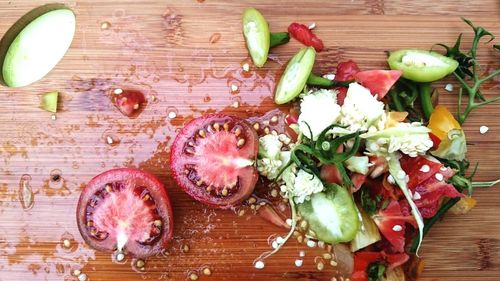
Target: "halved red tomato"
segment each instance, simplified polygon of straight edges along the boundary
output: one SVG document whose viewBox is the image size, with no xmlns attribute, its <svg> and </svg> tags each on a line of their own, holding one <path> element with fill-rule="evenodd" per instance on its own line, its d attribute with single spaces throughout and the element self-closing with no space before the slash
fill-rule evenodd
<svg viewBox="0 0 500 281">
<path fill-rule="evenodd" d="M 241 203 L 251 195 L 255 187 L 258 178 L 258 174 L 254 164 L 258 150 L 258 137 L 256 132 L 248 123 L 241 119 L 221 114 L 211 114 L 194 119 L 190 122 L 179 132 L 172 146 L 170 160 L 170 167 L 174 178 L 180 187 L 193 198 L 207 205 L 220 208 L 230 208 Z"/>
<path fill-rule="evenodd" d="M 406 223 L 409 223 L 415 225 L 416 223 L 412 215 L 407 216 L 403 215 L 400 205 L 397 200 L 392 200 L 385 209 L 381 209 L 376 215 L 372 216 L 374 220 L 380 231 L 393 247 L 395 251 L 400 252 L 404 252 Z"/>
<path fill-rule="evenodd" d="M 382 99 L 396 82 L 402 74 L 402 71 L 398 70 L 370 70 L 358 72 L 354 76 L 355 80 L 370 90 L 371 94 L 376 96 L 378 100 Z"/>
<path fill-rule="evenodd" d="M 125 252 L 136 258 L 142 258 L 157 254 L 165 248 L 173 233 L 173 218 L 171 204 L 167 193 L 162 183 L 154 176 L 146 172 L 136 169 L 122 168 L 107 171 L 93 178 L 86 186 L 80 196 L 77 208 L 77 222 L 79 230 L 85 242 L 95 249 L 107 252 L 112 252 L 116 250 Z"/>
</svg>

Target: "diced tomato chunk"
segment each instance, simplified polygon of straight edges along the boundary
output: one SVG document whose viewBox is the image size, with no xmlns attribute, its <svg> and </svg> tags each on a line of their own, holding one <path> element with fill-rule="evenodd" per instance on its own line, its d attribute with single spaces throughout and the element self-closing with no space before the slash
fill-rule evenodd
<svg viewBox="0 0 500 281">
<path fill-rule="evenodd" d="M 390 89 L 396 82 L 403 72 L 399 70 L 369 70 L 359 72 L 354 75 L 355 80 L 370 90 L 370 92 L 380 100 L 387 94 Z"/>
</svg>

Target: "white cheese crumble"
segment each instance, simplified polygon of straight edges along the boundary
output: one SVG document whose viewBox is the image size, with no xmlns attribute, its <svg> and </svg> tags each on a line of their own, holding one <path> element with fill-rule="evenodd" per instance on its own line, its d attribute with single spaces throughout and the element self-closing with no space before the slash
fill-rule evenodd
<svg viewBox="0 0 500 281">
<path fill-rule="evenodd" d="M 308 240 L 306 243 L 307 246 L 311 248 L 317 247 L 316 246 L 316 242 L 312 240 Z"/>
<path fill-rule="evenodd" d="M 326 73 L 328 74 L 323 75 L 323 78 L 325 78 L 332 81 L 335 79 L 335 74 L 331 73 Z"/>
<path fill-rule="evenodd" d="M 421 197 L 420 193 L 416 192 L 413 194 L 413 200 L 417 200 L 421 199 Z"/>
<path fill-rule="evenodd" d="M 449 84 L 446 85 L 444 89 L 449 92 L 453 91 L 453 85 L 449 83 Z"/>
<path fill-rule="evenodd" d="M 384 103 L 379 101 L 372 95 L 368 89 L 357 83 L 350 83 L 345 100 L 341 110 L 341 117 L 340 124 L 347 126 L 352 133 L 359 130 L 371 130 L 371 131 L 384 129 L 385 119 Z"/>
<path fill-rule="evenodd" d="M 259 260 L 260 261 L 255 262 L 254 267 L 257 269 L 262 269 L 266 266 L 265 265 L 263 261 Z"/>
<path fill-rule="evenodd" d="M 303 264 L 303 260 L 301 259 L 296 259 L 295 262 L 295 266 L 297 267 L 301 267 Z"/>
<path fill-rule="evenodd" d="M 315 28 L 316 27 L 316 23 L 312 22 L 314 23 L 311 23 L 308 27 L 309 30 L 311 30 Z"/>
<path fill-rule="evenodd" d="M 326 127 L 337 122 L 340 116 L 341 107 L 337 104 L 336 91 L 322 89 L 305 95 L 304 95 L 300 104 L 300 108 L 301 112 L 298 119 L 299 129 L 302 134 L 310 139 L 311 135 L 314 141 Z"/>
<path fill-rule="evenodd" d="M 443 181 L 444 177 L 441 173 L 437 173 L 436 172 L 435 177 L 438 181 Z"/>
</svg>

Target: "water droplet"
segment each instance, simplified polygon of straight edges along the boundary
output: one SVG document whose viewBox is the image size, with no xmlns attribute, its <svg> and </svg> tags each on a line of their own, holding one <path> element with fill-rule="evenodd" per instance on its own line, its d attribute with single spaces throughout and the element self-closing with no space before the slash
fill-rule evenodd
<svg viewBox="0 0 500 281">
<path fill-rule="evenodd" d="M 26 174 L 21 177 L 19 188 L 19 199 L 23 208 L 23 209 L 28 210 L 32 208 L 34 204 L 34 195 L 32 191 L 31 184 L 30 186 L 31 176 Z"/>
</svg>

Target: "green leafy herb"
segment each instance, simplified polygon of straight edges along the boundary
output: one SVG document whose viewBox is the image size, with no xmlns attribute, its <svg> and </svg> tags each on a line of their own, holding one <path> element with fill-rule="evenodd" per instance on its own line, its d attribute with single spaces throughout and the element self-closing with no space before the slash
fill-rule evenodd
<svg viewBox="0 0 500 281">
<path fill-rule="evenodd" d="M 368 281 L 382 281 L 385 279 L 383 278 L 387 268 L 385 264 L 381 263 L 374 263 L 370 265 L 369 266 L 366 271 L 368 276 Z"/>
<path fill-rule="evenodd" d="M 500 69 L 496 69 L 490 73 L 481 77 L 479 72 L 481 68 L 477 58 L 477 51 L 480 40 L 484 37 L 489 37 L 489 39 L 486 43 L 491 42 L 495 37 L 494 35 L 482 27 L 476 26 L 469 20 L 462 18 L 462 20 L 470 26 L 474 32 L 474 36 L 470 50 L 465 53 L 460 50 L 461 40 L 462 33 L 459 35 L 454 46 L 453 47 L 449 47 L 443 44 L 438 44 L 447 50 L 446 56 L 453 58 L 459 62 L 459 66 L 454 73 L 456 79 L 460 82 L 461 86 L 459 90 L 458 103 L 458 110 L 457 114 L 459 123 L 463 124 L 471 112 L 475 109 L 480 107 L 500 100 L 500 96 L 486 100 L 481 92 L 480 88 L 483 83 L 492 79 L 500 74 Z M 465 109 L 462 109 L 463 105 L 462 101 L 464 94 L 468 96 Z M 498 50 L 498 45 L 494 45 L 493 47 Z"/>
<path fill-rule="evenodd" d="M 363 209 L 367 214 L 371 216 L 378 212 L 378 206 L 382 200 L 381 196 L 377 196 L 373 199 L 370 195 L 369 190 L 366 186 L 363 186 L 361 190 L 361 198 L 360 196 L 361 201 L 361 205 Z"/>
</svg>

